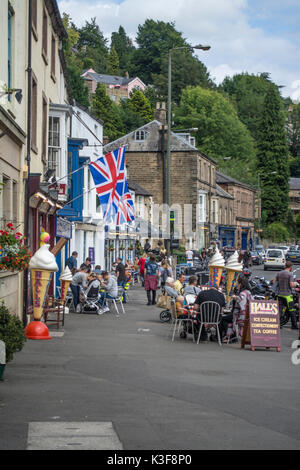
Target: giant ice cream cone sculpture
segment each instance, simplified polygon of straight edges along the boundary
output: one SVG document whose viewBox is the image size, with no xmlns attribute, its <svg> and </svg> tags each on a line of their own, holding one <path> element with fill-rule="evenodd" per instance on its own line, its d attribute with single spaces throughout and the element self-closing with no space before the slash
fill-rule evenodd
<svg viewBox="0 0 300 470">
<path fill-rule="evenodd" d="M 208 266 L 209 270 L 209 286 L 212 287 L 219 288 L 223 270 L 225 265 L 225 261 L 218 248 L 217 247 L 215 253 L 212 257 L 210 261 Z"/>
<path fill-rule="evenodd" d="M 50 245 L 45 244 L 39 249 L 31 259 L 29 265 L 31 270 L 33 298 L 33 311 L 34 321 L 27 326 L 26 333 L 30 332 L 30 337 L 27 333 L 27 337 L 31 339 L 50 339 L 48 331 L 48 336 L 39 334 L 35 335 L 35 330 L 39 328 L 39 333 L 42 328 L 40 320 L 42 316 L 44 304 L 53 272 L 58 272 L 58 267 L 55 260 L 55 256 L 49 251 Z M 47 327 L 43 324 L 43 330 Z M 36 322 L 40 325 L 34 323 Z"/>
<path fill-rule="evenodd" d="M 238 281 L 239 275 L 242 271 L 243 267 L 243 265 L 237 261 L 239 256 L 237 250 L 233 255 L 228 258 L 227 262 L 225 267 L 227 271 L 226 297 L 226 301 L 228 302 L 233 294 L 233 293 Z"/>
<path fill-rule="evenodd" d="M 64 300 L 66 299 L 67 294 L 70 284 L 72 280 L 72 274 L 69 268 L 67 266 L 64 271 L 62 273 L 60 277 L 61 285 L 61 299 Z"/>
</svg>

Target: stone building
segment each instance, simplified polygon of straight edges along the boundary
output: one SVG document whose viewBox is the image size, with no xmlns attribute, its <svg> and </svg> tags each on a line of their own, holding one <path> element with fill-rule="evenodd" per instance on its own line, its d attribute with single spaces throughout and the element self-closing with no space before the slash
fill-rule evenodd
<svg viewBox="0 0 300 470">
<path fill-rule="evenodd" d="M 289 206 L 295 218 L 297 215 L 300 211 L 300 178 L 290 178 L 289 183 Z"/>
<path fill-rule="evenodd" d="M 134 89 L 138 89 L 145 92 L 146 86 L 138 77 L 132 78 L 129 77 L 128 73 L 123 77 L 111 75 L 100 74 L 96 73 L 94 69 L 88 69 L 83 72 L 82 77 L 85 81 L 86 86 L 89 90 L 91 97 L 95 94 L 97 87 L 99 83 L 103 83 L 106 85 L 107 93 L 113 101 L 119 104 L 121 100 L 125 98 L 129 98 L 131 93 Z"/>
<path fill-rule="evenodd" d="M 232 216 L 229 216 L 230 224 L 232 224 L 231 228 L 219 225 L 219 238 L 222 242 L 223 246 L 232 245 L 232 241 L 234 238 L 234 246 L 243 250 L 253 248 L 254 244 L 254 233 L 255 211 L 255 202 L 256 192 L 254 188 L 222 173 L 216 172 L 216 178 L 217 184 L 234 198 L 233 207 L 228 207 L 227 211 L 232 209 Z"/>
<path fill-rule="evenodd" d="M 188 247 L 198 249 L 208 245 L 211 237 L 210 229 L 213 209 L 212 203 L 216 195 L 216 162 L 196 148 L 193 139 L 189 134 L 179 135 L 172 131 L 171 136 L 171 213 L 174 219 L 175 230 L 173 233 L 171 223 L 171 238 L 178 241 Z M 168 224 L 168 220 L 164 222 L 164 218 L 155 205 L 160 206 L 166 202 L 166 166 L 167 132 L 165 121 L 165 106 L 157 107 L 155 120 L 115 141 L 108 144 L 104 147 L 104 154 L 126 144 L 126 160 L 130 178 L 140 185 L 153 195 L 154 211 L 153 222 L 154 226 L 159 226 L 163 232 Z M 169 212 L 165 217 L 169 218 Z"/>
</svg>

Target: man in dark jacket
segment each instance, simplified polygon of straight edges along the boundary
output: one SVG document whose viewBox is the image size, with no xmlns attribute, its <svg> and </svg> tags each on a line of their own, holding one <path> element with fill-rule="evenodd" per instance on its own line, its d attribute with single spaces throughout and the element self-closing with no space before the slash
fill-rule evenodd
<svg viewBox="0 0 300 470">
<path fill-rule="evenodd" d="M 76 270 L 77 266 L 77 260 L 78 254 L 75 250 L 72 254 L 72 256 L 67 259 L 66 264 L 70 270 L 71 271 L 75 268 Z"/>
<path fill-rule="evenodd" d="M 210 289 L 200 292 L 197 297 L 194 306 L 196 311 L 200 312 L 200 305 L 205 302 L 211 302 L 209 301 L 215 302 L 219 304 L 221 309 L 225 307 L 226 304 L 224 295 L 215 288 L 210 288 Z M 207 333 L 205 327 L 202 327 L 201 336 L 200 340 L 205 341 L 207 340 Z"/>
<path fill-rule="evenodd" d="M 116 270 L 116 274 L 118 286 L 125 288 L 126 280 L 125 265 L 122 263 L 122 259 L 121 258 L 117 258 L 116 262 L 117 262 Z M 126 294 L 124 289 L 123 299 L 123 303 L 127 303 L 126 298 Z"/>
</svg>

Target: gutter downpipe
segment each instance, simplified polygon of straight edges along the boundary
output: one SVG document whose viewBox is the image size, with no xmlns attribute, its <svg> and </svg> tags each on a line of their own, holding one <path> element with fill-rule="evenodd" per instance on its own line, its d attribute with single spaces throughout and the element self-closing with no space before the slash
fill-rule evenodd
<svg viewBox="0 0 300 470">
<path fill-rule="evenodd" d="M 32 9 L 32 0 L 28 0 L 28 50 L 27 81 L 28 79 L 27 86 L 27 152 L 26 156 L 27 170 L 27 177 L 25 185 L 25 207 L 24 230 L 24 234 L 26 238 L 26 245 L 29 246 L 29 193 L 30 175 L 31 153 L 31 110 L 32 94 L 31 90 L 32 80 Z M 24 284 L 23 307 L 23 323 L 25 327 L 27 323 L 28 293 L 29 289 L 28 281 L 29 269 L 27 268 L 24 272 Z"/>
</svg>

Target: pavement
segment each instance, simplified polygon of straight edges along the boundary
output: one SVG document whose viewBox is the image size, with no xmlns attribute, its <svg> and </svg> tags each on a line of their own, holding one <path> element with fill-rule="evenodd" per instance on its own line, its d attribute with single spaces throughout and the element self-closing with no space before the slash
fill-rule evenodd
<svg viewBox="0 0 300 470">
<path fill-rule="evenodd" d="M 116 317 L 114 310 L 101 316 L 71 314 L 67 316 L 63 335 L 55 336 L 49 341 L 27 341 L 25 346 L 6 367 L 4 381 L 0 383 L 0 449 L 110 449 L 141 450 L 246 449 L 300 449 L 300 410 L 299 401 L 300 365 L 292 365 L 291 356 L 294 351 L 291 347 L 298 334 L 286 327 L 282 333 L 282 351 L 268 350 L 250 351 L 248 346 L 244 351 L 237 344 L 220 346 L 216 343 L 193 343 L 192 338 L 171 340 L 170 324 L 159 323 L 159 308 L 146 306 L 145 290 L 135 286 L 130 292 L 130 300 L 126 306 L 126 314 Z"/>
</svg>

